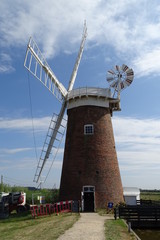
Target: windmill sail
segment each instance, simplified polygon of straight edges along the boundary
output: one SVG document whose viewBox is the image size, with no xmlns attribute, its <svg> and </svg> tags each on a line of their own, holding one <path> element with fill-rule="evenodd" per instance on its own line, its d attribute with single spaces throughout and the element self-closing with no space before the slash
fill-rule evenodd
<svg viewBox="0 0 160 240">
<path fill-rule="evenodd" d="M 34 182 L 38 182 L 40 178 L 43 168 L 48 158 L 50 157 L 51 151 L 53 148 L 52 161 L 51 167 L 55 159 L 57 154 L 60 147 L 60 145 L 64 135 L 67 123 L 66 119 L 63 118 L 63 113 L 60 115 L 62 116 L 54 114 L 52 117 L 48 131 L 46 137 L 41 153 L 37 167 L 34 178 Z"/>
<path fill-rule="evenodd" d="M 77 75 L 78 68 L 80 63 L 84 48 L 85 41 L 87 36 L 87 28 L 86 23 L 85 21 L 84 26 L 83 32 L 82 39 L 79 51 L 76 62 L 75 61 L 74 69 L 73 69 L 69 84 L 68 88 L 68 92 L 72 90 L 73 88 L 74 83 Z"/>
<path fill-rule="evenodd" d="M 34 181 L 37 182 L 39 181 L 42 171 L 46 162 L 50 155 L 51 151 L 54 146 L 54 144 L 57 139 L 57 135 L 60 131 L 58 130 L 60 129 L 66 107 L 66 102 L 68 94 L 73 88 L 74 83 L 77 75 L 77 73 L 81 59 L 84 48 L 85 41 L 87 36 L 87 30 L 86 23 L 85 21 L 83 32 L 81 43 L 77 58 L 72 72 L 71 77 L 69 82 L 68 91 L 65 88 L 58 80 L 55 75 L 50 68 L 43 56 L 34 40 L 31 37 L 30 39 L 27 50 L 24 65 L 32 75 L 33 75 L 42 83 L 55 95 L 58 100 L 62 102 L 62 106 L 59 114 L 56 119 L 54 126 L 49 137 L 46 137 L 47 141 L 48 141 L 49 138 L 49 142 L 45 141 L 38 164 L 34 178 Z M 48 132 L 50 132 L 51 127 L 49 126 Z M 52 121 L 51 119 L 51 123 L 52 125 Z"/>
<path fill-rule="evenodd" d="M 33 75 L 52 92 L 61 103 L 66 96 L 67 94 L 67 91 L 63 84 L 59 82 L 59 81 L 53 72 L 50 68 L 47 62 L 44 58 L 42 54 L 34 40 L 31 38 L 30 37 L 29 43 L 27 49 L 24 65 L 32 75 Z"/>
</svg>

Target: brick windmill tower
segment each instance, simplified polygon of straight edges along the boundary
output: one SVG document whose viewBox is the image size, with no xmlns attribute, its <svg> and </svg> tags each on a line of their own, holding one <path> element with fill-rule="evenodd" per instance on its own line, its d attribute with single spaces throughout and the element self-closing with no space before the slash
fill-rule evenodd
<svg viewBox="0 0 160 240">
<path fill-rule="evenodd" d="M 62 106 L 59 115 L 54 115 L 51 122 L 35 174 L 34 181 L 38 183 L 40 179 L 40 176 L 46 162 L 50 155 L 53 147 L 58 151 L 58 146 L 57 141 L 60 142 L 63 135 L 65 122 L 62 118 L 67 107 L 68 119 L 64 155 L 59 196 L 60 200 L 82 200 L 82 209 L 85 211 L 94 211 L 96 208 L 105 207 L 107 202 L 117 203 L 123 201 L 123 193 L 121 180 L 116 151 L 111 119 L 112 113 L 120 110 L 120 92 L 132 83 L 134 74 L 132 69 L 123 64 L 121 67 L 116 65 L 113 70 L 108 71 L 107 81 L 110 83 L 110 87 L 106 89 L 102 88 L 85 88 L 73 89 L 74 84 L 81 58 L 87 33 L 86 25 L 85 24 L 79 52 L 69 83 L 68 90 L 60 83 L 43 57 L 36 43 L 31 38 L 28 46 L 24 66 L 36 77 L 62 102 Z M 55 155 L 51 157 L 55 158 Z"/>
</svg>

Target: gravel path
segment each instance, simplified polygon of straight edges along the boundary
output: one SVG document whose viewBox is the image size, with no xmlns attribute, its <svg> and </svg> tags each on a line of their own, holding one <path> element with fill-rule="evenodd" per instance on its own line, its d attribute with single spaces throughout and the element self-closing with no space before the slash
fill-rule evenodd
<svg viewBox="0 0 160 240">
<path fill-rule="evenodd" d="M 68 230 L 62 235 L 57 239 L 60 240 L 68 240 L 72 239 L 77 240 L 103 240 L 105 239 L 104 230 L 104 223 L 106 219 L 114 219 L 109 216 L 101 216 L 96 213 L 82 213 L 79 215 L 81 215 L 80 219 L 73 225 L 73 227 Z"/>
</svg>

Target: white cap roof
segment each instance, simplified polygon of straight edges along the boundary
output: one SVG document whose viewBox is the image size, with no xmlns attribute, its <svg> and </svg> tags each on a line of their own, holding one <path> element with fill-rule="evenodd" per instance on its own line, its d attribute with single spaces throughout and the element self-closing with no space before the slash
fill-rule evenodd
<svg viewBox="0 0 160 240">
<path fill-rule="evenodd" d="M 126 196 L 136 196 L 140 194 L 140 189 L 136 187 L 123 187 L 123 195 Z"/>
</svg>

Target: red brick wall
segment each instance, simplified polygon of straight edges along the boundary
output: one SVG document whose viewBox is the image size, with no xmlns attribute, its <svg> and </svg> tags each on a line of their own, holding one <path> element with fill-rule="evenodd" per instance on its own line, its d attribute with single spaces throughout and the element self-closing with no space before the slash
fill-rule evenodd
<svg viewBox="0 0 160 240">
<path fill-rule="evenodd" d="M 92 106 L 83 106 L 68 110 L 68 122 L 66 139 L 64 156 L 63 165 L 60 188 L 60 200 L 79 200 L 81 195 L 82 187 L 85 185 L 90 185 L 95 186 L 95 204 L 97 208 L 101 207 L 105 207 L 107 202 L 112 202 L 117 203 L 123 200 L 123 193 L 121 180 L 117 158 L 110 113 L 109 109 L 107 108 Z M 94 135 L 84 135 L 84 124 L 94 124 Z"/>
</svg>

